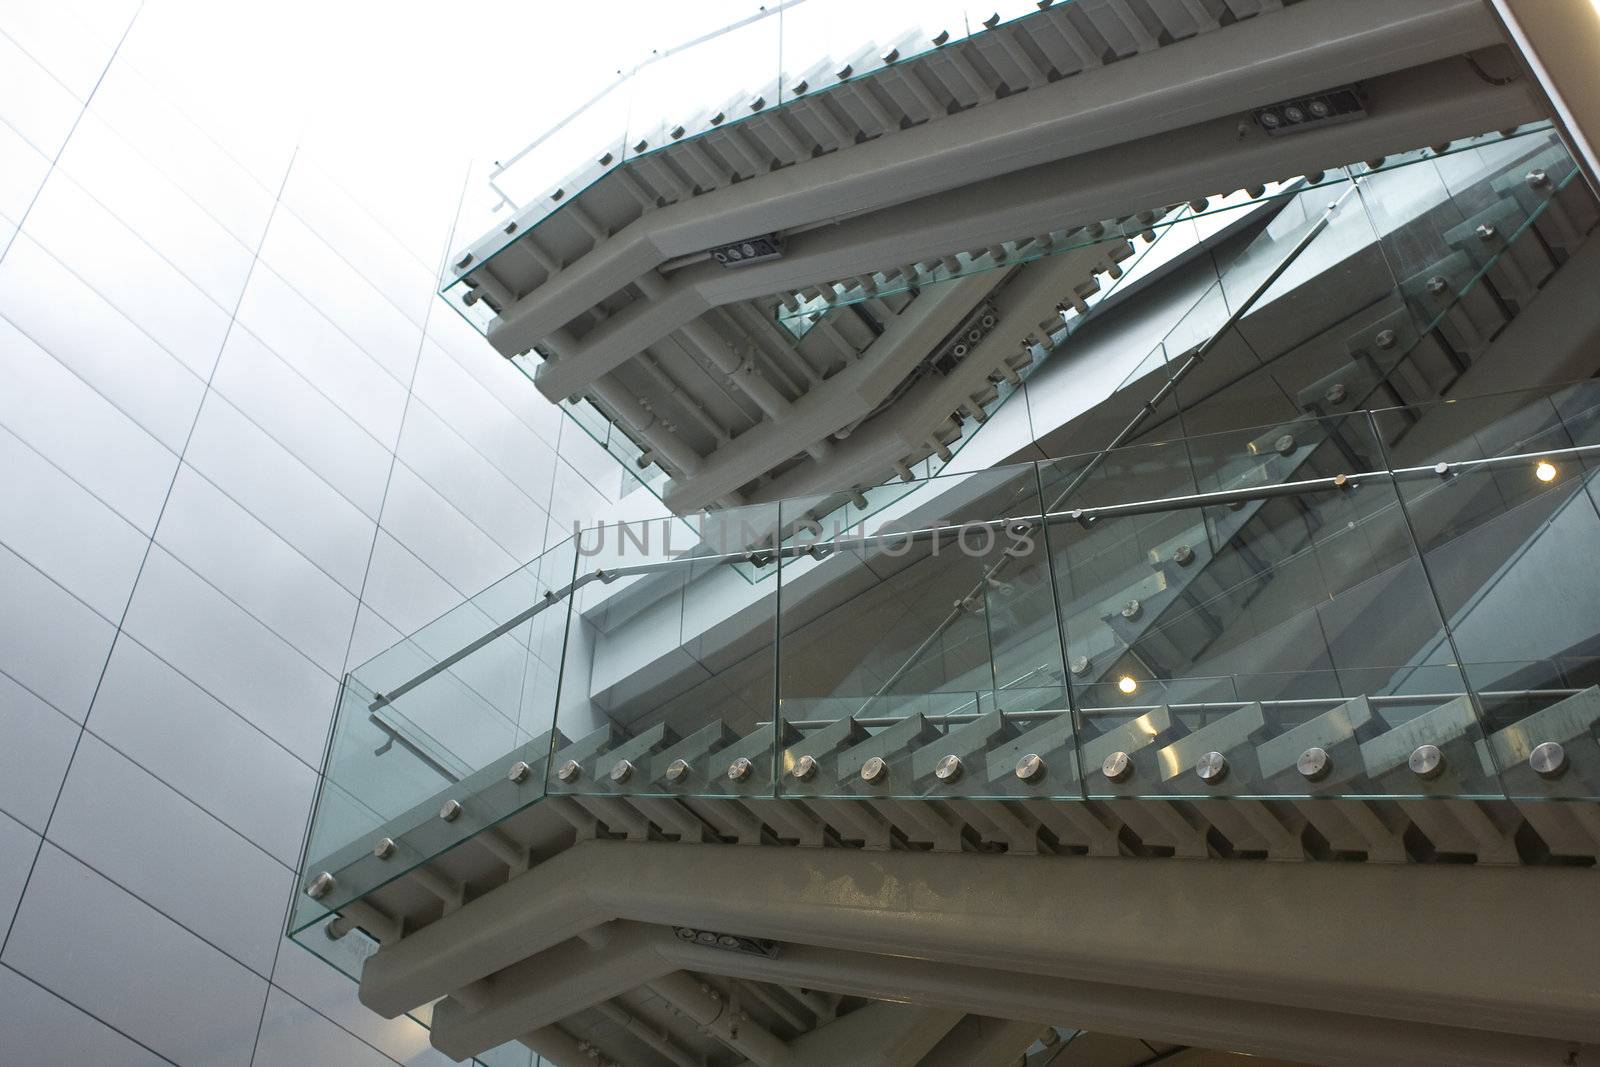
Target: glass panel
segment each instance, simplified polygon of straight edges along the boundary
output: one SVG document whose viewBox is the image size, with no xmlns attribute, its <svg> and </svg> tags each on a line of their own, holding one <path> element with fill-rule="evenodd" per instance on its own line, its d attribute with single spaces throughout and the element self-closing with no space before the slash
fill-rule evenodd
<svg viewBox="0 0 1600 1067">
<path fill-rule="evenodd" d="M 885 57 L 898 49 L 897 63 L 932 49 L 941 33 L 958 40 L 968 33 L 966 5 L 956 0 L 883 0 L 867 5 L 845 3 L 840 0 L 810 0 L 785 8 L 783 19 L 784 100 L 791 100 L 862 77 L 885 66 Z M 943 93 L 925 82 L 915 97 L 915 87 L 896 86 L 908 104 L 930 100 L 948 105 Z"/>
<path fill-rule="evenodd" d="M 1482 738 L 1412 543 L 1392 480 L 1382 471 L 1382 456 L 1365 415 L 1355 417 L 1293 420 L 1277 426 L 1116 450 L 1102 457 L 1074 457 L 1041 466 L 1044 500 L 1067 503 L 1052 510 L 1047 526 L 1088 796 L 1182 795 L 1187 796 L 1310 795 L 1331 789 L 1347 795 L 1483 794 L 1493 783 L 1458 751 Z M 1337 722 L 1351 726 L 1336 779 L 1323 770 L 1310 779 L 1294 769 L 1298 757 Z M 1454 751 L 1449 779 L 1407 777 L 1406 759 L 1422 740 Z M 1379 710 L 1352 707 L 1334 712 L 1354 698 L 1379 701 Z M 1228 494 L 1187 504 L 1184 493 Z"/>
<path fill-rule="evenodd" d="M 302 894 L 297 897 L 292 929 L 300 930 L 503 819 L 542 796 L 542 771 L 548 758 L 567 607 L 564 589 L 571 581 L 577 557 L 573 541 L 564 542 L 350 673 L 344 680 L 302 872 Z M 530 768 L 515 781 L 507 776 L 519 761 Z"/>
<path fill-rule="evenodd" d="M 1600 702 L 1592 690 L 1594 658 L 1600 651 L 1600 585 L 1592 560 L 1600 539 L 1600 516 L 1594 491 L 1600 452 L 1600 387 L 1591 381 L 1544 396 L 1528 393 L 1438 404 L 1414 410 L 1415 431 L 1389 445 L 1412 526 L 1458 654 L 1482 702 L 1489 735 L 1485 750 L 1499 768 L 1507 793 L 1523 796 L 1596 796 L 1600 755 Z"/>
<path fill-rule="evenodd" d="M 698 141 L 702 150 L 692 153 L 696 166 L 710 168 L 705 185 L 724 185 L 732 176 L 764 173 L 778 162 L 793 163 L 788 147 L 770 128 L 751 119 L 779 105 L 780 9 L 752 11 L 749 20 L 704 35 L 695 42 L 656 57 L 639 69 L 630 88 L 631 100 L 624 160 L 646 155 L 679 141 Z M 685 166 L 691 181 L 700 176 Z"/>
<path fill-rule="evenodd" d="M 776 583 L 751 584 L 735 565 L 758 563 L 770 567 L 779 511 L 775 503 L 700 515 L 697 543 L 688 543 L 679 518 L 606 525 L 583 547 L 562 681 L 555 754 L 548 779 L 550 793 L 595 797 L 770 795 L 773 763 Z M 645 818 L 637 809 L 579 801 L 613 830 L 631 835 L 644 833 Z M 699 833 L 700 821 L 673 819 L 681 808 L 660 807 L 667 833 Z M 736 825 L 718 827 L 738 835 Z"/>
<path fill-rule="evenodd" d="M 786 558 L 781 575 L 779 704 L 785 733 L 780 788 L 783 795 L 1003 796 L 1034 791 L 1014 774 L 1017 756 L 1009 754 L 1003 767 L 990 750 L 1052 717 L 1067 724 L 1060 639 L 1040 523 L 1039 494 L 1035 469 L 1028 465 L 932 479 L 918 485 L 918 491 L 864 523 Z M 785 525 L 811 524 L 808 500 L 784 502 Z M 1042 790 L 1073 787 L 1066 763 Z"/>
</svg>

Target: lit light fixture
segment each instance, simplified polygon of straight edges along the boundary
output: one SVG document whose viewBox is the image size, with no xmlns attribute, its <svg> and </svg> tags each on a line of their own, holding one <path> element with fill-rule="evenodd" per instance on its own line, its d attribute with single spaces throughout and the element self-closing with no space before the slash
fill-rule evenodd
<svg viewBox="0 0 1600 1067">
<path fill-rule="evenodd" d="M 1126 695 L 1132 695 L 1138 690 L 1138 681 L 1129 675 L 1123 675 L 1118 680 L 1117 685 L 1120 692 Z"/>
<path fill-rule="evenodd" d="M 1558 474 L 1558 468 L 1548 460 L 1540 460 L 1534 470 L 1535 477 L 1540 481 L 1546 483 L 1553 482 Z"/>
</svg>

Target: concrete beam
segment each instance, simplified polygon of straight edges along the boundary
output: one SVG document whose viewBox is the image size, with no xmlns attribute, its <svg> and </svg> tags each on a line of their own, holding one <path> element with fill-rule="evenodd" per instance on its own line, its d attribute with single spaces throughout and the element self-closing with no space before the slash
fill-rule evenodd
<svg viewBox="0 0 1600 1067">
<path fill-rule="evenodd" d="M 809 988 L 872 999 L 891 997 L 902 1003 L 948 1006 L 995 1017 L 1056 1018 L 1093 1031 L 1198 1047 L 1224 1048 L 1254 1056 L 1268 1056 L 1333 1067 L 1566 1067 L 1600 1054 L 1600 1046 L 1567 1039 L 1530 1037 L 1468 1028 L 1376 1018 L 1346 1011 L 1336 1001 L 1323 1008 L 1290 1008 L 1196 994 L 1182 994 L 956 965 L 932 965 L 922 960 L 804 947 L 789 948 L 777 960 L 735 955 L 719 965 L 700 959 L 716 952 L 687 945 L 674 953 L 685 966 L 719 966 L 722 972 L 753 980 L 800 982 Z"/>
<path fill-rule="evenodd" d="M 389 1018 L 506 969 L 608 919 L 729 930 L 788 943 L 923 960 L 1320 1011 L 1332 1003 L 1353 1015 L 1575 1040 L 1600 1041 L 1600 927 L 1591 918 L 1592 872 L 1564 868 L 1188 863 L 1059 857 L 1022 861 L 1006 856 L 638 844 L 589 840 L 373 955 L 364 966 L 361 1001 Z M 1531 921 L 1557 936 L 1526 937 Z"/>
<path fill-rule="evenodd" d="M 1021 1021 L 977 1015 L 968 1015 L 941 1040 L 920 1063 L 918 1067 L 1009 1067 L 1021 1061 L 1026 1051 L 1048 1028 L 1040 1022 Z"/>
<path fill-rule="evenodd" d="M 1533 1037 L 1475 1028 L 1381 1018 L 1351 1012 L 1334 1000 L 1321 1007 L 1288 1007 L 1201 993 L 1180 993 L 913 958 L 802 945 L 785 945 L 775 958 L 708 948 L 676 940 L 665 928 L 637 926 L 616 931 L 633 967 L 645 962 L 634 979 L 654 987 L 666 981 L 695 984 L 683 972 L 789 985 L 933 1010 L 936 1023 L 970 1012 L 1001 1019 L 1022 1015 L 1027 1031 L 1038 1034 L 1037 1018 L 1058 1018 L 1100 1032 L 1340 1067 L 1547 1067 L 1584 1062 L 1584 1054 L 1600 1054 L 1600 1047 L 1565 1038 Z M 616 976 L 620 967 L 598 953 L 587 961 L 558 958 L 552 952 L 546 961 L 550 984 L 466 1012 L 453 998 L 435 1008 L 433 1042 L 453 1057 L 493 1047 L 514 1035 L 519 1011 L 543 1034 L 562 1033 L 548 1021 L 557 1011 L 573 1012 L 577 989 L 604 994 L 587 970 Z M 832 1057 L 835 1041 L 820 1038 L 801 1038 L 784 1049 L 769 1043 L 757 1056 L 794 1067 L 824 1062 L 870 1062 L 873 1050 L 859 1046 L 849 1059 L 804 1057 L 801 1047 L 809 1042 Z M 889 1057 L 916 1049 L 888 1034 L 876 1048 Z M 654 956 L 646 961 L 632 950 L 641 945 L 653 946 Z M 714 1021 L 715 1005 L 706 1003 L 701 1014 Z M 844 1018 L 840 1036 L 855 1031 Z M 1012 1029 L 1006 1039 L 1023 1036 Z"/>
<path fill-rule="evenodd" d="M 503 354 L 520 353 L 609 294 L 670 259 L 771 229 L 785 230 L 869 212 L 1059 159 L 1239 113 L 1261 103 L 1380 75 L 1500 43 L 1498 26 L 1477 0 L 1316 0 L 1177 43 L 955 115 L 648 213 L 507 310 L 490 329 L 490 339 Z M 907 260 L 890 256 L 863 269 Z"/>
<path fill-rule="evenodd" d="M 925 1005 L 908 1005 L 880 1001 L 802 1035 L 791 1044 L 795 1067 L 828 1067 L 848 1063 L 856 1067 L 917 1067 L 928 1053 L 964 1018 L 964 1011 Z"/>
<path fill-rule="evenodd" d="M 1277 139 L 1258 132 L 1241 138 L 1237 115 L 1052 161 L 917 200 L 899 202 L 843 224 L 794 235 L 783 258 L 731 272 L 708 262 L 678 270 L 657 299 L 635 302 L 584 338 L 569 358 L 540 366 L 534 384 L 553 401 L 583 390 L 589 382 L 621 365 L 649 344 L 717 306 L 800 288 L 818 281 L 866 273 L 890 263 L 935 259 L 953 249 L 982 247 L 997 240 L 1120 215 L 1340 164 L 1531 122 L 1543 115 L 1521 85 L 1492 85 L 1480 80 L 1462 60 L 1451 60 L 1368 81 L 1375 111 L 1366 119 Z M 508 319 L 490 329 L 489 340 L 505 355 L 524 350 L 540 337 L 521 336 Z"/>
</svg>

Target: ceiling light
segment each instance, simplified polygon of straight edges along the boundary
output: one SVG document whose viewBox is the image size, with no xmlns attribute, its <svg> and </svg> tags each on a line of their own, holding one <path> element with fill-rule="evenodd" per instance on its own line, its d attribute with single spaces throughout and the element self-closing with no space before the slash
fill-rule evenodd
<svg viewBox="0 0 1600 1067">
<path fill-rule="evenodd" d="M 1124 675 L 1118 679 L 1117 685 L 1120 692 L 1126 695 L 1131 695 L 1137 691 L 1138 687 L 1138 683 L 1132 676 Z"/>
<path fill-rule="evenodd" d="M 1558 474 L 1558 470 L 1556 466 L 1547 460 L 1540 460 L 1534 469 L 1535 477 L 1540 481 L 1546 483 L 1553 482 L 1556 478 Z"/>
</svg>

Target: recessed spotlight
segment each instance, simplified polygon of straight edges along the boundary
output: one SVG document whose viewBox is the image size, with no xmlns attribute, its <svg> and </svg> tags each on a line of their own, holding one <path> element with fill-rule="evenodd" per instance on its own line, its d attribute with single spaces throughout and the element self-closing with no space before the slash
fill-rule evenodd
<svg viewBox="0 0 1600 1067">
<path fill-rule="evenodd" d="M 1545 483 L 1553 482 L 1559 474 L 1556 466 L 1547 460 L 1541 460 L 1536 466 L 1534 471 L 1536 479 Z"/>
<path fill-rule="evenodd" d="M 1127 675 L 1123 675 L 1118 680 L 1117 685 L 1120 692 L 1126 695 L 1131 695 L 1137 691 L 1138 687 L 1138 681 L 1131 676 Z"/>
</svg>

